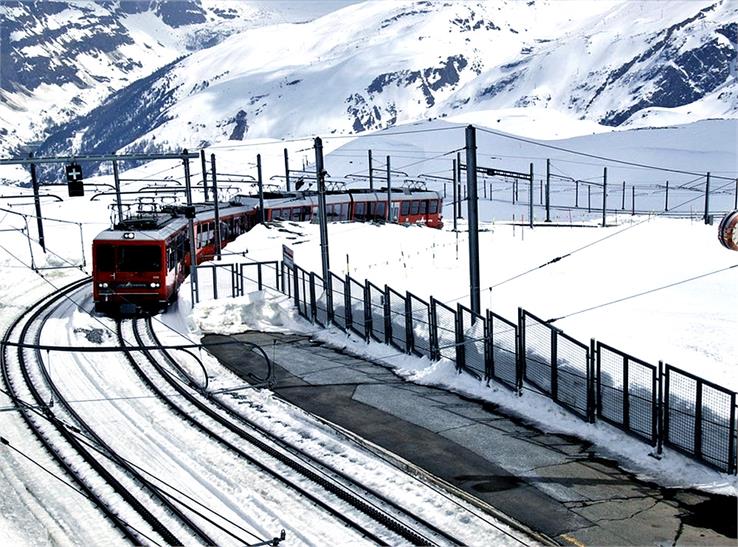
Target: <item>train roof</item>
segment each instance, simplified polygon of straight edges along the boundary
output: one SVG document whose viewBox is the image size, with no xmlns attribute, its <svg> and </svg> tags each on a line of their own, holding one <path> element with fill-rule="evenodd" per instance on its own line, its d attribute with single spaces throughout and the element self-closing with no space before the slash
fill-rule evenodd
<svg viewBox="0 0 738 547">
<path fill-rule="evenodd" d="M 270 208 L 296 206 L 317 205 L 318 199 L 318 192 L 313 190 L 307 191 L 271 191 L 262 193 L 265 206 Z M 387 191 L 386 187 L 377 189 L 355 188 L 344 191 L 325 191 L 326 203 L 339 203 L 349 201 L 387 201 Z M 412 189 L 400 187 L 391 189 L 393 199 L 404 197 L 419 199 L 441 199 L 437 191 Z M 232 202 L 254 207 L 259 207 L 259 196 L 238 194 Z"/>
<path fill-rule="evenodd" d="M 133 215 L 118 223 L 113 227 L 105 230 L 97 235 L 95 240 L 106 240 L 110 241 L 127 240 L 125 241 L 136 240 L 136 233 L 146 233 L 145 238 L 153 240 L 165 240 L 186 226 L 188 221 L 185 215 L 185 208 L 181 206 L 169 206 L 155 212 L 146 212 Z M 195 212 L 195 219 L 199 222 L 204 222 L 214 218 L 214 204 L 210 203 L 194 204 Z M 229 203 L 223 203 L 218 205 L 221 218 L 237 213 L 248 212 L 252 207 Z M 144 238 L 138 238 L 139 242 Z"/>
</svg>

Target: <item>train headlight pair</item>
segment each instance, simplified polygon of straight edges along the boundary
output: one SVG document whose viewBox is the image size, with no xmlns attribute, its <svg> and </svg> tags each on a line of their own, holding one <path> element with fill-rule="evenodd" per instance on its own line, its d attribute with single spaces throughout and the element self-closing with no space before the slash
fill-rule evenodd
<svg viewBox="0 0 738 547">
<path fill-rule="evenodd" d="M 107 289 L 109 286 L 107 282 L 100 282 L 102 283 L 98 283 L 98 287 L 103 289 Z"/>
<path fill-rule="evenodd" d="M 160 287 L 160 283 L 156 282 L 152 282 L 149 284 L 150 288 L 158 288 Z"/>
</svg>

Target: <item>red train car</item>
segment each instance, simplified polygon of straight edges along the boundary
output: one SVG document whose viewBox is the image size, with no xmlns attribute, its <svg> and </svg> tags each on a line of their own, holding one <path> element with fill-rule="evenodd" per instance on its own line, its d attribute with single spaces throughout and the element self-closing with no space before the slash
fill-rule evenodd
<svg viewBox="0 0 738 547">
<path fill-rule="evenodd" d="M 186 208 L 179 206 L 157 207 L 147 202 L 146 207 L 102 232 L 94 239 L 92 250 L 93 276 L 93 298 L 97 312 L 113 314 L 122 313 L 128 314 L 165 309 L 176 297 L 178 290 L 188 273 L 192 261 Z M 329 221 L 387 221 L 387 191 L 350 190 L 345 192 L 329 192 L 326 196 L 326 215 Z M 441 198 L 438 193 L 424 190 L 392 190 L 389 209 L 391 221 L 406 224 L 420 224 L 435 228 L 441 228 Z M 263 196 L 265 221 L 309 221 L 317 218 L 318 196 L 315 192 L 268 193 Z M 255 196 L 238 196 L 232 202 L 219 206 L 219 227 L 222 245 L 233 240 L 253 227 L 259 220 L 259 198 Z M 216 231 L 214 203 L 194 205 L 195 250 L 197 263 L 210 259 L 215 255 Z"/>
</svg>

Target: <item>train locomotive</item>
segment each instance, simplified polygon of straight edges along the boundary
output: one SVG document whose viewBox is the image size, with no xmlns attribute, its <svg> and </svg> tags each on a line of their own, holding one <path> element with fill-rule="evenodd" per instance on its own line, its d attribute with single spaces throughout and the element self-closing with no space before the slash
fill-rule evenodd
<svg viewBox="0 0 738 547">
<path fill-rule="evenodd" d="M 177 205 L 162 205 L 152 202 L 139 202 L 135 210 L 96 236 L 92 244 L 93 280 L 93 297 L 96 311 L 107 314 L 132 314 L 165 310 L 176 298 L 179 288 L 188 274 L 192 263 L 187 213 L 193 214 L 196 263 L 212 259 L 216 251 L 216 228 L 220 231 L 221 244 L 225 245 L 260 222 L 260 203 L 264 202 L 264 221 L 315 221 L 318 215 L 318 197 L 316 192 L 266 192 L 262 197 L 239 195 L 227 203 L 219 204 L 219 227 L 215 226 L 215 207 L 213 202 L 197 204 L 190 208 Z M 388 213 L 390 221 L 402 224 L 418 224 L 436 228 L 442 228 L 442 197 L 436 192 L 423 189 L 398 188 L 391 191 L 390 201 L 385 190 L 352 189 L 345 191 L 326 192 L 326 218 L 330 221 L 387 221 Z"/>
</svg>

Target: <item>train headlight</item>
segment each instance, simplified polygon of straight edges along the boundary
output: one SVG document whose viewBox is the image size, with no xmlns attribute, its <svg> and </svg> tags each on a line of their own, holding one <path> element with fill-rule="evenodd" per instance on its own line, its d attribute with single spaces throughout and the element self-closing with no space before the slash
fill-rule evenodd
<svg viewBox="0 0 738 547">
<path fill-rule="evenodd" d="M 150 288 L 158 288 L 160 287 L 160 283 L 156 282 L 152 282 L 149 284 Z"/>
<path fill-rule="evenodd" d="M 135 233 L 131 232 L 126 232 L 123 234 L 123 238 L 126 239 L 134 239 L 135 237 Z"/>
<path fill-rule="evenodd" d="M 102 283 L 98 283 L 98 287 L 103 289 L 107 289 L 109 286 L 107 282 L 100 282 Z"/>
</svg>

